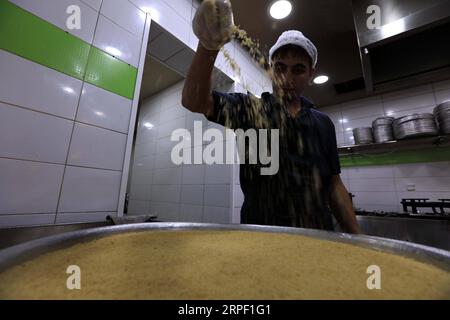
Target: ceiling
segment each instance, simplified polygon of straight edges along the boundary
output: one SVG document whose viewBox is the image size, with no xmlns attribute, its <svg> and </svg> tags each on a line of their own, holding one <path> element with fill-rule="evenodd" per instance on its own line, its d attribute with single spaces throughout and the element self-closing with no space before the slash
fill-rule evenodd
<svg viewBox="0 0 450 320">
<path fill-rule="evenodd" d="M 182 76 L 176 72 L 172 70 L 165 65 L 149 55 L 147 55 L 145 63 L 144 71 L 141 89 L 140 99 L 141 101 L 183 80 Z"/>
<path fill-rule="evenodd" d="M 319 57 L 317 68 L 317 74 L 327 74 L 331 80 L 325 85 L 312 85 L 304 94 L 311 99 L 320 107 L 334 104 L 367 96 L 365 89 L 349 93 L 338 95 L 334 87 L 335 84 L 345 82 L 362 77 L 362 70 L 355 28 L 353 20 L 351 0 L 291 0 L 293 10 L 290 16 L 283 20 L 276 20 L 271 18 L 268 13 L 269 7 L 273 0 L 231 0 L 233 8 L 235 24 L 246 30 L 251 38 L 259 40 L 261 50 L 267 53 L 270 48 L 276 41 L 279 35 L 284 31 L 294 29 L 302 31 L 307 37 L 311 39 L 318 49 Z"/>
<path fill-rule="evenodd" d="M 318 49 L 319 57 L 317 68 L 317 74 L 325 74 L 330 77 L 330 81 L 323 85 L 312 85 L 306 90 L 305 95 L 312 100 L 319 108 L 368 96 L 364 89 L 342 94 L 337 93 L 334 85 L 363 77 L 355 28 L 353 20 L 351 0 L 291 0 L 293 10 L 290 16 L 283 20 L 273 20 L 268 13 L 269 7 L 273 0 L 231 0 L 234 14 L 235 24 L 246 30 L 249 36 L 259 41 L 261 51 L 267 53 L 282 32 L 291 29 L 296 29 L 301 31 L 312 40 Z M 147 61 L 144 72 L 141 99 L 160 91 L 183 79 L 186 73 L 193 56 L 194 52 L 156 23 L 152 23 L 150 30 Z"/>
<path fill-rule="evenodd" d="M 153 21 L 152 23 L 149 36 L 147 51 L 140 97 L 141 101 L 185 79 L 187 73 L 193 59 L 195 52 L 163 28 Z M 218 69 L 214 67 L 213 74 L 213 89 L 226 88 L 233 80 Z"/>
</svg>

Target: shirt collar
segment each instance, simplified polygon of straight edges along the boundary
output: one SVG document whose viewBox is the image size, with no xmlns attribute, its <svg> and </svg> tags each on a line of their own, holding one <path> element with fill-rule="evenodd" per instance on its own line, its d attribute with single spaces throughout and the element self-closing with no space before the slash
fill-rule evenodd
<svg viewBox="0 0 450 320">
<path fill-rule="evenodd" d="M 301 99 L 302 107 L 300 112 L 298 116 L 301 116 L 310 112 L 310 109 L 314 107 L 314 105 L 311 101 L 306 98 L 302 96 Z M 267 92 L 263 92 L 261 96 L 263 100 L 270 101 L 271 104 L 274 105 L 277 103 L 276 100 L 275 96 L 271 93 Z"/>
</svg>

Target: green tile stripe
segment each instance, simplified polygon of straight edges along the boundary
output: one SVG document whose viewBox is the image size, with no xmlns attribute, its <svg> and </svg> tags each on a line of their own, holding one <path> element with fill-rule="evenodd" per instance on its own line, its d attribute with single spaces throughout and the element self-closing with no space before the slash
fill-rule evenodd
<svg viewBox="0 0 450 320">
<path fill-rule="evenodd" d="M 85 81 L 106 90 L 111 91 L 132 100 L 134 95 L 135 84 L 137 76 L 137 69 L 129 65 L 94 47 L 92 47 L 86 73 Z"/>
<path fill-rule="evenodd" d="M 53 25 L 14 5 L 8 1 L 4 0 L 0 0 L 0 48 L 4 50 L 58 71 L 66 74 L 72 77 L 82 80 L 84 76 L 89 54 L 90 45 L 78 38 L 65 32 Z"/>
<path fill-rule="evenodd" d="M 341 167 L 345 168 L 348 167 L 374 166 L 391 165 L 399 164 L 418 163 L 450 161 L 450 147 L 438 147 L 425 150 L 402 151 L 390 153 L 376 154 L 366 154 L 343 156 L 340 157 Z"/>
<path fill-rule="evenodd" d="M 133 99 L 137 73 L 137 69 L 92 46 L 84 41 L 15 5 L 6 0 L 0 0 L 0 48 L 6 51 L 78 79 L 83 80 L 129 99 Z"/>
</svg>

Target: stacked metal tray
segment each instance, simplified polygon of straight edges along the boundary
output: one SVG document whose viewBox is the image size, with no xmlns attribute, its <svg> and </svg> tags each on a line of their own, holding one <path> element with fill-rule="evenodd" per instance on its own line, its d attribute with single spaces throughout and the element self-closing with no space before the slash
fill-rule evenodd
<svg viewBox="0 0 450 320">
<path fill-rule="evenodd" d="M 401 140 L 418 137 L 434 136 L 438 135 L 438 131 L 433 114 L 425 113 L 415 114 L 409 115 L 395 119 L 393 123 L 394 137 L 395 135 L 396 140 Z"/>
<path fill-rule="evenodd" d="M 355 144 L 359 145 L 360 144 L 370 144 L 374 142 L 372 128 L 370 127 L 365 127 L 361 128 L 357 128 L 353 130 L 353 135 L 355 140 Z"/>
<path fill-rule="evenodd" d="M 394 118 L 385 116 L 386 117 L 380 117 L 373 121 L 372 126 L 374 139 L 376 143 L 383 143 L 387 142 L 392 141 L 394 140 L 394 136 L 392 124 L 393 124 Z"/>
<path fill-rule="evenodd" d="M 437 106 L 434 110 L 434 116 L 437 123 L 442 134 L 450 134 L 450 100 L 449 100 Z"/>
</svg>

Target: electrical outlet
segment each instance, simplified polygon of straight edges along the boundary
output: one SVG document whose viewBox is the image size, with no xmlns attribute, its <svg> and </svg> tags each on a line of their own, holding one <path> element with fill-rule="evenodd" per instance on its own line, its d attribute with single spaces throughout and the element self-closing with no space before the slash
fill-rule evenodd
<svg viewBox="0 0 450 320">
<path fill-rule="evenodd" d="M 416 189 L 415 184 L 408 184 L 407 187 L 407 191 L 415 191 Z"/>
</svg>

